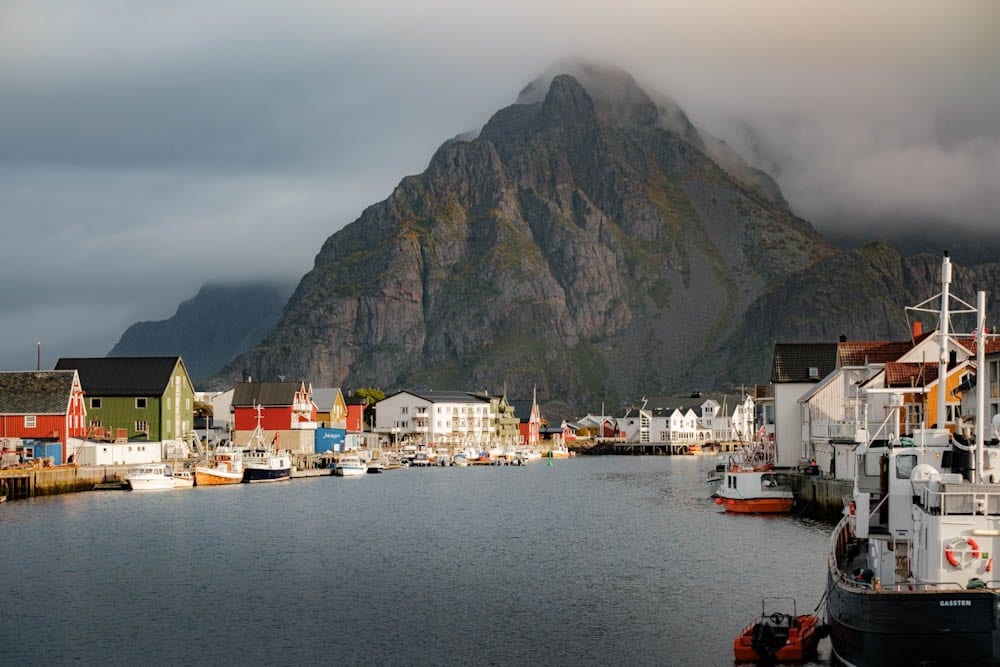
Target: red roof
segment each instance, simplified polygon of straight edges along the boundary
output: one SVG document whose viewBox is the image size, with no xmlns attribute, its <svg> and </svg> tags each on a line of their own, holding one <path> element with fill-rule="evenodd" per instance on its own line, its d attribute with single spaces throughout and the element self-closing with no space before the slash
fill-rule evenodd
<svg viewBox="0 0 1000 667">
<path fill-rule="evenodd" d="M 937 381 L 938 367 L 937 363 L 904 363 L 890 362 L 885 365 L 885 383 L 887 387 L 906 387 L 927 386 Z"/>
<path fill-rule="evenodd" d="M 993 354 L 1000 353 L 1000 339 L 996 338 L 988 338 L 985 342 L 985 354 Z M 974 356 L 977 352 L 977 347 L 976 340 L 974 339 L 967 341 L 963 341 L 963 345 L 971 351 Z"/>
<path fill-rule="evenodd" d="M 838 343 L 838 354 L 840 366 L 864 366 L 868 364 L 882 364 L 896 361 L 913 347 L 913 343 L 909 341 L 852 341 Z"/>
</svg>

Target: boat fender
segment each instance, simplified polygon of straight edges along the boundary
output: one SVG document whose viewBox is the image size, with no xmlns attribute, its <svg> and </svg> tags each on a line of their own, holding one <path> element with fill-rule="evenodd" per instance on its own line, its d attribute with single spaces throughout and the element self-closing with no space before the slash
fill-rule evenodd
<svg viewBox="0 0 1000 667">
<path fill-rule="evenodd" d="M 985 567 L 985 571 L 987 572 L 991 572 L 992 570 L 993 563 L 993 559 L 994 558 L 990 557 Z"/>
</svg>

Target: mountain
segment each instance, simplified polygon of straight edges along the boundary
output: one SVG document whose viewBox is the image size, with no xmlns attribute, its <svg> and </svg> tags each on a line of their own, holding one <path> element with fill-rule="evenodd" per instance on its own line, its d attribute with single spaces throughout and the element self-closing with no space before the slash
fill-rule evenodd
<svg viewBox="0 0 1000 667">
<path fill-rule="evenodd" d="M 358 219 L 329 237 L 291 297 L 275 330 L 225 368 L 215 380 L 221 384 L 241 376 L 303 378 L 317 385 L 507 390 L 509 396 L 528 396 L 536 386 L 540 400 L 578 407 L 672 389 L 689 380 L 697 362 L 740 327 L 752 303 L 775 285 L 839 251 L 790 210 L 770 177 L 748 166 L 721 142 L 700 132 L 676 104 L 664 97 L 650 98 L 626 72 L 575 62 L 528 85 L 514 104 L 497 112 L 475 137 L 451 140 L 439 147 L 424 173 L 404 178 L 387 199 L 367 208 Z"/>
<path fill-rule="evenodd" d="M 195 381 L 215 374 L 237 355 L 249 349 L 256 344 L 275 327 L 293 286 L 279 283 L 256 283 L 236 285 L 211 284 L 203 286 L 195 297 L 180 304 L 175 314 L 168 320 L 137 323 L 129 327 L 107 356 L 170 355 L 182 355 L 189 373 Z"/>
<path fill-rule="evenodd" d="M 747 309 L 737 330 L 693 366 L 689 381 L 699 377 L 727 378 L 731 385 L 765 383 L 770 377 L 771 354 L 775 342 L 836 342 L 841 335 L 853 340 L 908 340 L 914 320 L 922 320 L 926 332 L 937 326 L 936 318 L 905 310 L 940 293 L 941 254 L 924 253 L 907 257 L 895 246 L 885 241 L 875 241 L 850 251 L 832 255 L 795 274 L 760 297 Z M 951 293 L 974 306 L 976 292 L 983 289 L 987 296 L 987 314 L 1000 312 L 1000 264 L 995 262 L 963 266 L 953 262 Z M 969 318 L 963 328 L 970 332 L 977 324 Z M 953 322 L 957 323 L 962 316 L 954 315 Z"/>
</svg>

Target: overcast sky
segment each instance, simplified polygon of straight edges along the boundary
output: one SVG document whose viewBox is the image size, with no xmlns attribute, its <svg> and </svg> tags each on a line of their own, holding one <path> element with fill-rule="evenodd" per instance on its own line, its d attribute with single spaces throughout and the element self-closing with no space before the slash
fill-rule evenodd
<svg viewBox="0 0 1000 667">
<path fill-rule="evenodd" d="M 573 56 L 623 67 L 647 90 L 672 96 L 699 127 L 726 140 L 749 160 L 773 173 L 794 209 L 822 229 L 886 219 L 942 219 L 969 226 L 995 226 L 1000 218 L 1000 2 L 921 2 L 917 0 L 598 1 L 338 0 L 142 0 L 0 0 L 0 369 L 34 369 L 39 340 L 45 369 L 60 356 L 104 356 L 132 322 L 166 319 L 207 280 L 297 278 L 307 271 L 325 238 L 387 195 L 404 175 L 422 172 L 437 146 L 454 135 L 481 127 L 494 111 L 513 102 L 521 88 L 560 59 Z"/>
</svg>

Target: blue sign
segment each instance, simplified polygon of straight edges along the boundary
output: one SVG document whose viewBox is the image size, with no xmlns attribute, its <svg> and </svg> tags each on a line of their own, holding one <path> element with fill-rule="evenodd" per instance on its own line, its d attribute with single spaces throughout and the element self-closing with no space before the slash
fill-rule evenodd
<svg viewBox="0 0 1000 667">
<path fill-rule="evenodd" d="M 344 444 L 346 435 L 346 429 L 340 429 L 318 428 L 315 432 L 315 444 L 314 449 L 315 453 L 321 453 L 329 451 L 336 452 L 342 452 L 344 448 Z"/>
</svg>

